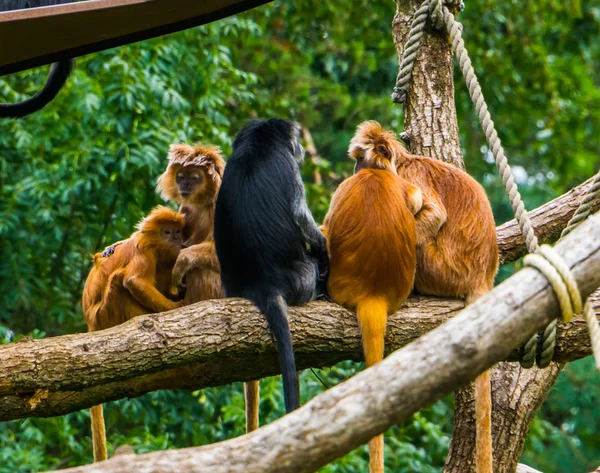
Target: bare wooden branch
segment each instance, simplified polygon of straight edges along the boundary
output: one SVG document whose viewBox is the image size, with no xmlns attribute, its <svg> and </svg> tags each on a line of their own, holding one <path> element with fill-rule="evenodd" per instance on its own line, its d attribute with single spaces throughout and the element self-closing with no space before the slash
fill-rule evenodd
<svg viewBox="0 0 600 473">
<path fill-rule="evenodd" d="M 31 417 L 48 417 L 66 414 L 100 403 L 127 397 L 131 398 L 159 389 L 197 389 L 279 374 L 279 366 L 275 346 L 263 316 L 249 303 L 242 300 L 204 302 L 168 313 L 145 316 L 109 330 L 12 344 L 0 347 L 0 421 Z M 290 322 L 300 369 L 329 366 L 346 359 L 363 360 L 357 323 L 353 314 L 334 304 L 317 302 L 290 310 Z M 458 314 L 463 307 L 463 301 L 415 297 L 410 299 L 399 312 L 389 317 L 386 338 L 386 349 L 392 351 L 408 344 Z M 572 361 L 592 354 L 584 319 L 576 318 L 568 324 L 559 324 L 555 360 L 560 362 Z M 600 319 L 600 291 L 591 298 Z"/>
<path fill-rule="evenodd" d="M 115 473 L 177 472 L 246 473 L 309 473 L 352 450 L 363 443 L 460 386 L 505 357 L 517 346 L 559 314 L 556 298 L 547 281 L 535 269 L 525 268 L 464 310 L 456 317 L 407 346 L 395 352 L 378 364 L 318 396 L 301 408 L 248 435 L 217 444 L 180 450 L 170 450 L 142 455 L 124 455 L 105 462 L 64 470 L 70 473 L 110 472 Z M 571 268 L 585 298 L 600 284 L 600 215 L 596 215 L 584 223 L 556 247 Z"/>
</svg>

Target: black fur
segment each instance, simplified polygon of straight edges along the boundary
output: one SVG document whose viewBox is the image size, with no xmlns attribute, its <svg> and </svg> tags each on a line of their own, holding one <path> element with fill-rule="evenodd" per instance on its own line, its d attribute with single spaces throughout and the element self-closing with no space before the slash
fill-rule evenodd
<svg viewBox="0 0 600 473">
<path fill-rule="evenodd" d="M 242 297 L 251 300 L 264 314 L 277 341 L 284 384 L 285 405 L 287 413 L 299 406 L 299 388 L 292 342 L 287 316 L 287 305 L 301 305 L 315 299 L 320 262 L 322 272 L 326 272 L 327 254 L 325 238 L 319 230 L 307 206 L 298 164 L 305 152 L 298 142 L 299 128 L 294 122 L 278 119 L 250 121 L 234 138 L 232 154 L 226 166 L 216 205 L 214 236 L 216 248 L 221 267 L 221 278 L 227 297 Z"/>
<path fill-rule="evenodd" d="M 0 118 L 20 118 L 40 110 L 56 97 L 68 78 L 73 66 L 74 61 L 71 59 L 52 64 L 46 83 L 40 91 L 30 98 L 15 104 L 0 104 Z M 48 6 L 72 2 L 74 0 L 0 0 L 0 11 L 8 11 L 13 10 Z"/>
</svg>

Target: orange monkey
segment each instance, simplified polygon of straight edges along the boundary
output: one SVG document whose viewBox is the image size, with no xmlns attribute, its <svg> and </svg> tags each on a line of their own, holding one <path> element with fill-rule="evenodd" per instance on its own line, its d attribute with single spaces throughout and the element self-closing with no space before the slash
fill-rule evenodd
<svg viewBox="0 0 600 473">
<path fill-rule="evenodd" d="M 185 295 L 182 303 L 186 305 L 203 300 L 221 298 L 225 296 L 221 287 L 220 268 L 213 241 L 214 212 L 217 195 L 220 187 L 225 163 L 219 150 L 216 146 L 175 144 L 170 147 L 168 157 L 169 163 L 164 173 L 158 178 L 157 189 L 163 198 L 178 204 L 180 212 L 185 215 L 184 235 L 186 248 L 180 253 L 173 272 L 173 285 L 178 287 L 185 277 Z"/>
<path fill-rule="evenodd" d="M 171 288 L 172 270 L 183 243 L 182 231 L 184 224 L 184 216 L 166 207 L 156 207 L 138 226 L 138 230 L 130 238 L 110 247 L 110 251 L 102 254 L 98 253 L 93 256 L 94 265 L 87 278 L 83 292 L 82 303 L 83 313 L 90 332 L 113 327 L 139 315 L 171 310 L 180 306 L 182 302 L 174 302 L 166 297 Z M 107 459 L 105 426 L 102 405 L 91 407 L 92 435 L 95 462 Z"/>
<path fill-rule="evenodd" d="M 336 191 L 324 222 L 323 231 L 327 238 L 330 261 L 328 292 L 337 303 L 356 312 L 362 336 L 363 350 L 367 366 L 372 366 L 383 359 L 387 315 L 396 312 L 412 290 L 416 267 L 416 235 L 414 214 L 421 208 L 421 191 L 396 175 L 397 155 L 390 152 L 389 142 L 393 139 L 393 135 L 381 134 L 374 125 L 368 123 L 360 126 L 350 144 L 349 155 L 356 160 L 357 173 L 343 182 Z M 384 464 L 383 451 L 383 434 L 369 441 L 371 473 L 382 473 Z"/>
<path fill-rule="evenodd" d="M 482 186 L 465 172 L 451 165 L 428 157 L 411 155 L 394 137 L 392 132 L 384 131 L 376 121 L 370 121 L 360 126 L 369 126 L 383 136 L 389 137 L 388 152 L 396 156 L 398 175 L 423 191 L 423 209 L 416 215 L 417 235 L 417 270 L 415 278 L 415 288 L 418 293 L 426 295 L 463 298 L 469 304 L 491 290 L 498 267 L 498 253 L 495 224 L 490 203 Z M 492 473 L 491 398 L 490 373 L 489 369 L 477 377 L 475 382 L 477 438 L 476 443 L 476 467 L 478 473 Z"/>
<path fill-rule="evenodd" d="M 224 298 L 224 291 L 221 285 L 220 268 L 213 239 L 214 215 L 216 200 L 221 184 L 225 163 L 217 146 L 175 144 L 170 147 L 168 157 L 169 163 L 166 170 L 158 179 L 157 188 L 164 199 L 177 203 L 180 207 L 180 211 L 186 215 L 186 248 L 181 252 L 173 272 L 173 286 L 179 286 L 185 277 L 185 295 L 183 301 L 185 305 L 209 299 Z M 250 381 L 245 384 L 246 414 L 246 430 L 249 432 L 258 428 L 259 388 L 259 381 Z"/>
</svg>

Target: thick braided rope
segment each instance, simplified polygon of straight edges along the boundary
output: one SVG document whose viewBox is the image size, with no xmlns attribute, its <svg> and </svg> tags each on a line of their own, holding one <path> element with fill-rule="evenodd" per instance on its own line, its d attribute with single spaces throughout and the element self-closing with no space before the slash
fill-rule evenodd
<svg viewBox="0 0 600 473">
<path fill-rule="evenodd" d="M 496 131 L 476 76 L 462 38 L 461 27 L 447 7 L 442 7 L 441 12 L 445 26 L 465 80 L 467 87 L 486 137 L 488 144 L 505 187 L 512 208 L 525 239 L 526 244 L 530 253 L 538 252 L 538 240 L 534 233 L 531 221 L 526 211 L 506 157 L 500 140 Z M 441 4 L 441 0 L 432 0 Z"/>
<path fill-rule="evenodd" d="M 410 83 L 412 72 L 424 32 L 426 22 L 429 16 L 430 6 L 430 0 L 424 0 L 413 16 L 413 20 L 407 41 L 405 47 L 398 75 L 396 81 L 391 100 L 395 103 L 403 103 L 406 99 Z"/>
<path fill-rule="evenodd" d="M 448 8 L 444 6 L 442 0 L 432 0 L 439 5 L 432 9 L 432 14 L 442 18 L 442 22 L 450 38 L 452 48 L 457 58 L 471 98 L 491 151 L 515 216 L 525 240 L 529 253 L 537 253 L 539 246 L 538 241 L 535 235 L 531 221 L 525 208 L 496 130 L 492 120 L 480 86 L 462 38 L 462 28 Z M 533 366 L 538 350 L 538 334 L 535 334 L 522 348 L 521 365 L 526 368 Z M 553 353 L 556 330 L 550 332 L 548 340 L 551 346 L 549 347 Z M 441 22 L 437 19 L 436 24 Z"/>
<path fill-rule="evenodd" d="M 596 317 L 595 311 L 592 306 L 589 300 L 586 300 L 583 311 L 584 318 L 588 329 L 591 342 L 591 346 L 595 361 L 596 370 L 600 370 L 600 325 Z"/>
<path fill-rule="evenodd" d="M 561 238 L 565 237 L 568 234 L 580 223 L 589 216 L 593 205 L 596 200 L 600 199 L 600 170 L 596 175 L 592 185 L 584 197 L 578 208 L 561 234 Z"/>
<path fill-rule="evenodd" d="M 597 200 L 600 200 L 600 171 L 599 171 L 575 213 L 574 214 L 561 234 L 561 239 L 567 235 L 580 223 L 589 216 L 593 205 Z M 583 313 L 588 330 L 591 342 L 592 351 L 595 359 L 596 368 L 600 371 L 600 325 L 596 318 L 595 312 L 589 301 L 584 304 Z"/>
</svg>

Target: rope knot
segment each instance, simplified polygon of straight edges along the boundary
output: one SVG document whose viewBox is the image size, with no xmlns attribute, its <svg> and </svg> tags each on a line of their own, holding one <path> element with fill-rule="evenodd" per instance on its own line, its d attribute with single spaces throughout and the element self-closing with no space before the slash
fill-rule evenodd
<svg viewBox="0 0 600 473">
<path fill-rule="evenodd" d="M 404 103 L 406 100 L 407 96 L 407 92 L 406 88 L 402 87 L 394 87 L 392 95 L 392 101 L 395 103 Z"/>
<path fill-rule="evenodd" d="M 562 314 L 562 321 L 567 322 L 572 320 L 574 314 L 580 312 L 583 308 L 583 313 L 590 335 L 592 349 L 597 369 L 600 369 L 600 327 L 596 319 L 595 312 L 588 300 L 583 304 L 577 283 L 568 266 L 561 256 L 551 247 L 547 245 L 543 245 L 538 248 L 536 253 L 527 255 L 524 259 L 525 265 L 533 267 L 545 276 L 552 286 L 559 302 Z M 556 340 L 556 321 L 553 321 L 544 331 L 533 337 L 523 348 L 521 364 L 524 368 L 532 367 L 534 359 L 541 368 L 548 366 L 553 358 Z M 541 350 L 537 346 L 541 344 Z"/>
<path fill-rule="evenodd" d="M 582 307 L 582 301 L 578 286 L 568 266 L 561 256 L 555 252 L 553 248 L 548 245 L 541 245 L 535 254 L 529 254 L 524 259 L 524 264 L 535 268 L 546 277 L 551 284 L 558 299 L 562 314 L 562 320 L 567 323 L 572 319 L 574 314 L 581 311 Z"/>
</svg>

